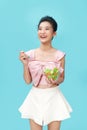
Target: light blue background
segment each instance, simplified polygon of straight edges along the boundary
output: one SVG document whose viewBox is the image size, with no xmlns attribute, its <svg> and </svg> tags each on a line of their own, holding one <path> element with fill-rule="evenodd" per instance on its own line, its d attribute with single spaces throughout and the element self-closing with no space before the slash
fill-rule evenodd
<svg viewBox="0 0 87 130">
<path fill-rule="evenodd" d="M 57 35 L 53 41 L 53 46 L 65 52 L 66 52 L 66 60 L 65 83 L 61 84 L 60 88 L 67 99 L 73 108 L 73 112 L 70 119 L 63 121 L 61 128 L 61 130 L 87 130 L 87 101 L 86 102 L 87 94 L 87 57 L 86 59 L 87 51 L 87 0 L 52 0 L 54 1 L 48 0 L 43 1 L 39 0 L 31 0 L 33 1 L 27 0 L 0 0 L 0 130 L 29 130 L 29 124 L 27 120 L 21 119 L 20 114 L 18 111 L 19 106 L 20 106 L 30 90 L 31 86 L 26 85 L 22 77 L 23 73 L 23 67 L 19 59 L 19 52 L 22 50 L 26 51 L 33 48 L 37 48 L 39 45 L 37 34 L 37 25 L 41 17 L 47 15 L 53 16 L 59 24 L 59 29 L 58 27 Z M 44 130 L 48 129 L 45 125 Z"/>
</svg>

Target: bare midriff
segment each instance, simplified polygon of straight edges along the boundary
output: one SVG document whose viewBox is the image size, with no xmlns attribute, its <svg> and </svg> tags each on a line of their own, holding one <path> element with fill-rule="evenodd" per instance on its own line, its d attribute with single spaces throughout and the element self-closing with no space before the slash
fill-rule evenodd
<svg viewBox="0 0 87 130">
<path fill-rule="evenodd" d="M 42 89 L 50 88 L 57 87 L 57 85 L 49 85 L 51 86 L 43 85 L 38 85 L 37 88 L 44 88 Z"/>
</svg>

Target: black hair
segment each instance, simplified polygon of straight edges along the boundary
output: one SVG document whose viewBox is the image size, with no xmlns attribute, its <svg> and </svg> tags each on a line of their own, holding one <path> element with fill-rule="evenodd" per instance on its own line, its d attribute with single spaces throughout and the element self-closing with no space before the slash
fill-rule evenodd
<svg viewBox="0 0 87 130">
<path fill-rule="evenodd" d="M 46 17 L 42 17 L 39 22 L 38 27 L 39 29 L 39 24 L 40 26 L 41 22 L 45 22 L 45 21 L 49 22 L 52 26 L 54 32 L 58 31 L 57 30 L 57 25 L 58 27 L 57 23 L 54 18 L 53 18 L 49 16 L 44 16 Z"/>
</svg>

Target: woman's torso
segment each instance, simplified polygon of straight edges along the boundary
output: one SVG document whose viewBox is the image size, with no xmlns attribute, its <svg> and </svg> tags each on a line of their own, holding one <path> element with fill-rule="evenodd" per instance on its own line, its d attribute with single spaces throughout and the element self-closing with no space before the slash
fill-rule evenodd
<svg viewBox="0 0 87 130">
<path fill-rule="evenodd" d="M 28 64 L 32 79 L 33 85 L 36 87 L 41 88 L 45 88 L 54 87 L 57 85 L 53 85 L 49 82 L 48 82 L 47 78 L 44 74 L 44 70 L 47 68 L 52 69 L 55 67 L 59 68 L 60 70 L 61 71 L 62 71 L 61 64 L 61 60 L 64 56 L 66 54 L 58 50 L 54 50 L 54 51 L 50 53 L 51 52 L 47 53 L 42 53 L 36 49 L 32 49 L 34 50 L 27 51 L 26 53 L 29 57 L 29 62 Z"/>
</svg>

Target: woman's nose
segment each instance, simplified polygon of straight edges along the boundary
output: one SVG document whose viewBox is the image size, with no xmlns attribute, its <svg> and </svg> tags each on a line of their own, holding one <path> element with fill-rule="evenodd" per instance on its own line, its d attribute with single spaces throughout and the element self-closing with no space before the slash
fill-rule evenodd
<svg viewBox="0 0 87 130">
<path fill-rule="evenodd" d="M 42 28 L 41 33 L 45 33 L 45 30 L 43 29 Z"/>
</svg>

